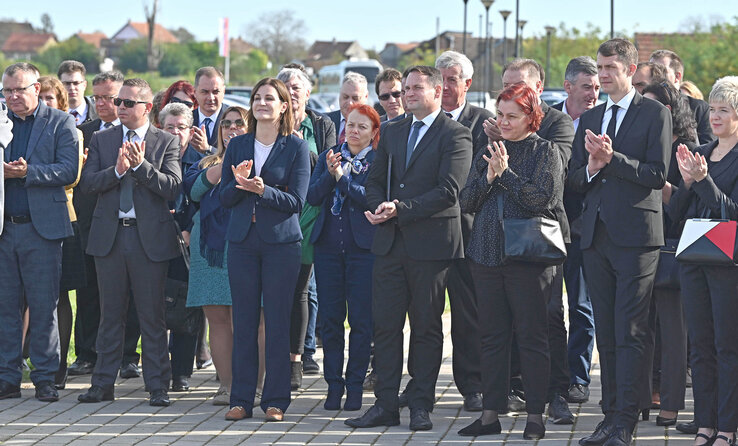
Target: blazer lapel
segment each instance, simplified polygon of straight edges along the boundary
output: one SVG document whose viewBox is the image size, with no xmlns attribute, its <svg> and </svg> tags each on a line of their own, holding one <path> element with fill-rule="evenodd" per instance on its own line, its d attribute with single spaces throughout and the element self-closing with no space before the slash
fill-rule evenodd
<svg viewBox="0 0 738 446">
<path fill-rule="evenodd" d="M 41 136 L 48 122 L 48 117 L 49 111 L 45 104 L 39 102 L 39 109 L 34 121 L 29 139 L 25 158 L 27 162 L 30 159 L 33 152 L 36 147 Z"/>
<path fill-rule="evenodd" d="M 151 124 L 148 129 L 146 134 L 144 140 L 146 144 L 144 157 L 149 161 L 153 163 L 154 159 L 154 155 L 158 140 L 160 131 Z"/>
<path fill-rule="evenodd" d="M 643 99 L 643 97 L 636 91 L 635 95 L 618 130 L 614 141 L 613 142 L 613 148 L 617 149 L 620 145 L 623 139 L 628 133 L 630 127 L 635 121 L 640 111 Z"/>
<path fill-rule="evenodd" d="M 411 156 L 410 160 L 408 164 L 408 170 L 414 162 L 421 154 L 426 148 L 430 146 L 430 142 L 435 138 L 435 136 L 438 132 L 438 130 L 441 125 L 440 120 L 444 119 L 448 119 L 442 111 L 441 111 L 434 121 L 430 127 L 416 146 Z"/>
<path fill-rule="evenodd" d="M 412 123 L 412 119 L 408 119 L 407 122 L 402 124 L 403 126 L 400 132 L 399 138 L 396 140 L 394 153 L 393 154 L 393 162 L 392 171 L 398 173 L 400 178 L 404 175 L 406 168 L 406 159 L 407 143 L 409 138 L 410 128 Z"/>
<path fill-rule="evenodd" d="M 283 149 L 285 145 L 285 136 L 279 135 L 272 148 L 269 153 L 269 154 L 262 167 L 261 172 L 263 178 L 263 176 L 265 171 L 268 171 L 268 167 L 273 163 Z"/>
<path fill-rule="evenodd" d="M 471 128 L 472 124 L 472 121 L 471 110 L 469 102 L 466 102 L 464 108 L 459 116 L 458 122 L 468 128 Z"/>
</svg>

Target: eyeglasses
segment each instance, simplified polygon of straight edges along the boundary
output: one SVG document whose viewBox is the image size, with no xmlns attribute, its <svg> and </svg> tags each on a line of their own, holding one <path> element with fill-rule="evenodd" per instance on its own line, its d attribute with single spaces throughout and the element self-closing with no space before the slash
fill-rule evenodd
<svg viewBox="0 0 738 446">
<path fill-rule="evenodd" d="M 223 119 L 225 120 L 221 120 L 220 125 L 222 127 L 226 127 L 226 128 L 230 127 L 235 124 L 237 128 L 238 127 L 242 128 L 246 127 L 246 122 L 242 119 L 236 119 L 235 121 L 227 120 Z"/>
<path fill-rule="evenodd" d="M 180 132 L 184 132 L 190 129 L 192 127 L 184 126 L 180 126 L 168 125 L 164 127 L 165 130 L 171 133 L 175 131 L 176 130 Z"/>
<path fill-rule="evenodd" d="M 66 87 L 75 86 L 75 87 L 80 85 L 86 82 L 86 81 L 82 80 L 84 81 L 62 81 L 62 84 Z"/>
<path fill-rule="evenodd" d="M 393 98 L 398 99 L 401 97 L 402 93 L 401 91 L 394 91 L 392 92 L 383 94 L 378 96 L 378 99 L 384 101 L 389 100 L 390 96 L 395 97 Z"/>
<path fill-rule="evenodd" d="M 172 96 L 170 100 L 170 103 L 180 103 L 190 108 L 194 107 L 194 102 L 185 100 Z"/>
<path fill-rule="evenodd" d="M 116 106 L 120 106 L 121 104 L 125 105 L 126 108 L 132 108 L 137 104 L 148 104 L 148 102 L 146 101 L 138 101 L 127 99 L 121 99 L 116 97 L 113 101 L 115 105 Z"/>
<path fill-rule="evenodd" d="M 2 92 L 5 97 L 8 97 L 14 95 L 20 95 L 24 93 L 27 89 L 39 83 L 35 82 L 25 87 L 19 88 L 4 88 L 3 87 Z"/>
<path fill-rule="evenodd" d="M 101 101 L 109 102 L 114 100 L 117 96 L 115 95 L 93 95 L 93 98 L 95 102 Z"/>
</svg>

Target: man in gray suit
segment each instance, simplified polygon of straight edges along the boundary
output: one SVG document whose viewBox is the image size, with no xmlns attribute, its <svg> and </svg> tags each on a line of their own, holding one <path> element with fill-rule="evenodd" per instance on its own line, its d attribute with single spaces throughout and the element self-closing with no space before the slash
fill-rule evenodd
<svg viewBox="0 0 738 446">
<path fill-rule="evenodd" d="M 21 307 L 24 296 L 30 308 L 30 326 L 29 353 L 35 368 L 30 374 L 36 389 L 36 399 L 49 402 L 59 400 L 53 380 L 60 363 L 58 330 L 56 316 L 61 270 L 62 240 L 73 234 L 66 203 L 64 186 L 75 182 L 78 166 L 78 139 L 73 116 L 47 106 L 39 100 L 40 85 L 38 81 L 39 73 L 36 67 L 28 63 L 16 63 L 6 68 L 2 77 L 3 91 L 9 110 L 8 114 L 13 123 L 13 138 L 4 153 L 3 164 L 5 195 L 3 204 L 5 225 L 0 241 L 0 340 L 0 399 L 20 397 L 22 349 Z"/>
<path fill-rule="evenodd" d="M 177 198 L 181 183 L 179 139 L 150 125 L 148 117 L 152 107 L 152 91 L 147 82 L 141 79 L 126 79 L 115 101 L 121 125 L 94 134 L 90 144 L 88 158 L 83 169 L 80 186 L 84 192 L 98 195 L 88 239 L 87 254 L 94 256 L 100 290 L 101 317 L 96 346 L 98 357 L 89 390 L 78 398 L 80 402 L 91 403 L 114 399 L 113 387 L 122 356 L 125 320 L 131 291 L 135 301 L 142 334 L 144 375 L 145 386 L 151 393 L 149 403 L 153 406 L 168 406 L 170 402 L 167 391 L 171 377 L 166 335 L 164 291 L 168 262 L 179 255 L 174 220 L 166 202 Z"/>
</svg>

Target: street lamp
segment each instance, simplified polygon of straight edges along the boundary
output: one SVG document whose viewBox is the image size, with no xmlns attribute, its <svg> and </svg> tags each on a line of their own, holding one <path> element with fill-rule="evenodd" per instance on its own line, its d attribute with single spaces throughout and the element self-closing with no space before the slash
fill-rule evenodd
<svg viewBox="0 0 738 446">
<path fill-rule="evenodd" d="M 545 28 L 547 39 L 547 48 L 546 65 L 545 72 L 546 76 L 546 80 L 548 80 L 550 76 L 550 69 L 551 47 L 551 38 L 552 34 L 556 31 L 556 28 L 551 26 L 546 26 Z"/>
<path fill-rule="evenodd" d="M 523 56 L 523 29 L 525 25 L 527 22 L 527 20 L 518 20 L 519 37 L 519 41 L 518 43 L 519 47 L 517 52 L 518 56 L 516 57 L 522 58 Z"/>
<path fill-rule="evenodd" d="M 520 28 L 516 25 L 515 32 L 516 30 L 515 41 L 515 57 L 517 58 L 521 57 L 519 53 L 519 43 L 520 39 L 519 32 Z M 518 23 L 520 19 L 519 8 L 519 0 L 516 0 L 515 14 L 515 18 L 516 24 Z"/>
<path fill-rule="evenodd" d="M 483 98 L 484 109 L 487 105 L 486 102 L 487 93 L 489 89 L 489 80 L 490 74 L 492 70 L 489 49 L 489 10 L 491 6 L 494 2 L 494 0 L 481 0 L 482 3 L 485 9 L 485 17 L 486 31 L 484 44 L 485 52 L 485 57 L 483 89 L 484 91 Z"/>
<path fill-rule="evenodd" d="M 500 10 L 499 12 L 503 19 L 503 60 L 505 64 L 508 58 L 508 52 L 506 34 L 506 23 L 509 16 L 511 15 L 512 11 L 508 10 Z"/>
<path fill-rule="evenodd" d="M 464 4 L 464 19 L 462 47 L 462 53 L 466 54 L 466 46 L 467 24 L 467 6 L 468 0 L 463 0 Z"/>
</svg>

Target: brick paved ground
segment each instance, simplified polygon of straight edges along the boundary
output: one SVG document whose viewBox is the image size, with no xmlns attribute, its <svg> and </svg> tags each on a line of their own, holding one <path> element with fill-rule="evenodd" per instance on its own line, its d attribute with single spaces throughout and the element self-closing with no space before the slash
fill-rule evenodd
<svg viewBox="0 0 738 446">
<path fill-rule="evenodd" d="M 356 416 L 357 412 L 325 411 L 322 406 L 327 386 L 320 377 L 304 377 L 305 389 L 293 394 L 294 399 L 283 423 L 264 423 L 261 411 L 256 409 L 254 419 L 230 422 L 224 420 L 226 408 L 213 406 L 208 399 L 218 387 L 213 369 L 196 371 L 190 382 L 192 391 L 181 393 L 169 393 L 174 403 L 168 408 L 154 408 L 149 406 L 142 379 L 119 380 L 116 386 L 116 401 L 97 404 L 77 404 L 77 396 L 89 386 L 89 376 L 70 378 L 66 390 L 60 392 L 61 401 L 50 404 L 34 400 L 32 384 L 24 385 L 22 399 L 0 400 L 0 443 L 10 445 L 42 444 L 97 445 L 199 445 L 276 444 L 347 445 L 384 444 L 420 445 L 439 443 L 456 445 L 469 444 L 519 444 L 532 443 L 521 439 L 526 417 L 514 415 L 501 418 L 504 431 L 501 435 L 482 437 L 476 440 L 458 436 L 456 432 L 474 419 L 474 415 L 461 410 L 462 399 L 453 385 L 451 367 L 451 343 L 448 331 L 450 322 L 448 312 L 444 319 L 445 335 L 444 358 L 436 390 L 437 402 L 432 418 L 435 427 L 431 431 L 414 433 L 408 430 L 408 409 L 402 411 L 401 426 L 353 431 L 342 423 L 346 418 Z M 537 443 L 547 446 L 576 445 L 577 440 L 591 431 L 601 418 L 597 403 L 600 398 L 599 370 L 595 368 L 590 402 L 579 406 L 571 405 L 577 419 L 573 426 L 558 426 L 548 423 L 546 437 Z M 653 413 L 650 422 L 639 422 L 635 445 L 690 445 L 693 437 L 680 434 L 672 428 L 656 427 Z M 692 418 L 692 395 L 687 391 L 687 409 L 680 414 L 680 421 Z M 365 392 L 363 412 L 373 401 L 373 394 Z"/>
</svg>

